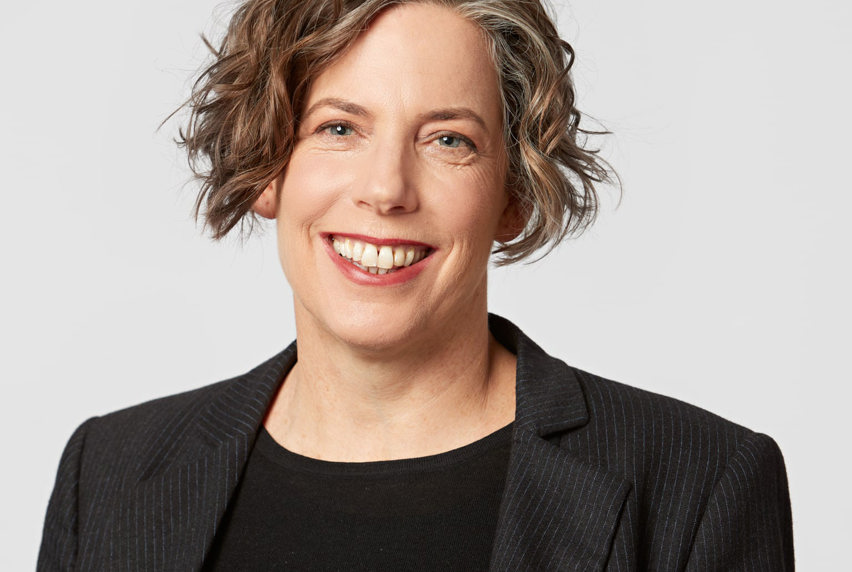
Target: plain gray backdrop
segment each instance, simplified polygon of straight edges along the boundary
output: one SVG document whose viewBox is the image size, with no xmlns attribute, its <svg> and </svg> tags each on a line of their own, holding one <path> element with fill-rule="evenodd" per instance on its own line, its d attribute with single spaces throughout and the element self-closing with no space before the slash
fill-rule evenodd
<svg viewBox="0 0 852 572">
<path fill-rule="evenodd" d="M 850 320 L 850 132 L 850 4 L 837 1 L 776 1 L 577 0 L 557 3 L 560 29 L 577 50 L 576 76 L 581 108 L 614 132 L 602 149 L 625 181 L 620 208 L 609 190 L 599 224 L 583 238 L 565 244 L 538 264 L 492 272 L 491 309 L 512 319 L 547 350 L 579 368 L 688 401 L 776 438 L 787 460 L 794 515 L 797 558 L 801 570 L 827 570 L 848 563 L 849 516 Z M 198 33 L 219 36 L 232 4 L 154 0 L 7 3 L 0 18 L 0 161 L 2 165 L 0 318 L 2 401 L 2 570 L 25 570 L 34 567 L 43 517 L 61 450 L 74 428 L 88 417 L 242 373 L 284 347 L 294 336 L 290 291 L 278 266 L 272 229 L 241 246 L 235 241 L 214 244 L 200 235 L 190 216 L 194 190 L 183 158 L 172 142 L 178 123 L 157 124 L 187 96 L 192 74 L 206 56 Z"/>
</svg>

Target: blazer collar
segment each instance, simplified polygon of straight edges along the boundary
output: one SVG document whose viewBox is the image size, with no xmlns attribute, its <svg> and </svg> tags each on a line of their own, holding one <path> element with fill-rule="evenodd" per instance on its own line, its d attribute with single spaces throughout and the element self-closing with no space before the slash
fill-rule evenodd
<svg viewBox="0 0 852 572">
<path fill-rule="evenodd" d="M 583 461 L 559 446 L 560 437 L 569 431 L 579 429 L 589 421 L 589 414 L 579 372 L 547 354 L 508 320 L 490 314 L 489 326 L 493 335 L 517 356 L 516 387 L 516 416 L 510 459 L 491 561 L 491 571 L 518 570 L 599 570 L 605 566 L 626 497 L 631 487 L 619 476 Z"/>
<path fill-rule="evenodd" d="M 515 426 L 517 430 L 531 431 L 540 437 L 545 437 L 581 426 L 588 422 L 588 413 L 582 387 L 574 370 L 561 361 L 549 355 L 511 322 L 497 315 L 489 314 L 489 328 L 496 339 L 517 356 L 516 383 L 516 403 Z"/>
<path fill-rule="evenodd" d="M 512 323 L 496 315 L 489 315 L 489 327 L 496 338 L 517 356 L 516 413 L 510 459 L 491 561 L 491 570 L 550 569 L 601 569 L 607 557 L 621 510 L 630 487 L 622 479 L 583 462 L 558 446 L 558 436 L 587 424 L 589 415 L 578 371 L 548 355 Z M 138 503 L 155 505 L 140 508 L 158 516 L 148 522 L 160 522 L 158 530 L 147 531 L 163 539 L 163 553 L 173 552 L 179 569 L 199 570 L 243 470 L 265 414 L 282 381 L 296 361 L 296 342 L 245 375 L 218 384 L 216 397 L 196 416 L 195 431 L 186 431 L 182 443 L 141 458 L 158 460 L 149 464 L 137 492 Z M 189 476 L 194 475 L 197 486 L 189 493 L 193 500 L 177 506 L 182 518 L 165 518 L 162 505 L 155 502 L 168 491 L 180 490 L 193 482 Z M 135 560 L 144 561 L 142 553 Z"/>
<path fill-rule="evenodd" d="M 135 522 L 137 527 L 126 532 L 122 542 L 126 548 L 114 552 L 128 555 L 101 568 L 114 569 L 135 563 L 137 569 L 154 570 L 200 570 L 228 504 L 239 481 L 263 419 L 279 386 L 296 361 L 296 342 L 285 350 L 246 374 L 199 391 L 214 391 L 213 399 L 205 399 L 206 405 L 189 418 L 184 428 L 178 423 L 163 430 L 164 437 L 151 441 L 150 448 L 139 456 L 146 461 L 130 503 L 124 505 L 126 514 L 117 518 Z"/>
</svg>

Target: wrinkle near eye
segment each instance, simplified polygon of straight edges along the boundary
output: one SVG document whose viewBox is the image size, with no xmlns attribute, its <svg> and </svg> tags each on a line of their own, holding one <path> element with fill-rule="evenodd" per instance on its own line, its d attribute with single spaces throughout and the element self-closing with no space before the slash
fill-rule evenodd
<svg viewBox="0 0 852 572">
<path fill-rule="evenodd" d="M 464 148 L 471 152 L 477 153 L 478 151 L 476 144 L 468 137 L 456 132 L 449 131 L 439 133 L 434 136 L 434 140 L 437 146 L 448 149 L 455 149 Z"/>
<path fill-rule="evenodd" d="M 431 136 L 428 143 L 429 154 L 436 158 L 454 165 L 458 165 L 467 164 L 479 154 L 475 144 L 467 137 L 455 132 L 440 132 Z"/>
</svg>

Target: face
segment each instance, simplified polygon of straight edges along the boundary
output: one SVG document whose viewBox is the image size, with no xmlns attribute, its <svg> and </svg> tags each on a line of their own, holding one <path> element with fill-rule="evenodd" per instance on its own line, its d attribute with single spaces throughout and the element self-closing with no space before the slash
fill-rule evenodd
<svg viewBox="0 0 852 572">
<path fill-rule="evenodd" d="M 486 270 L 494 239 L 505 232 L 509 204 L 505 187 L 506 162 L 498 79 L 480 28 L 447 9 L 423 3 L 393 7 L 380 15 L 347 53 L 315 79 L 302 110 L 297 142 L 286 169 L 257 202 L 256 211 L 276 216 L 281 264 L 294 292 L 297 328 L 300 339 L 305 334 L 375 352 L 405 351 L 439 338 L 445 341 L 475 323 L 479 328 L 486 311 Z"/>
</svg>

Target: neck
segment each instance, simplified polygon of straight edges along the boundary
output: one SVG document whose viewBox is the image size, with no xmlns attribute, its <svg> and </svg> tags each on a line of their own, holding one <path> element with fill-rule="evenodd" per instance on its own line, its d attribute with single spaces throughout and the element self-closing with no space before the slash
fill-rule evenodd
<svg viewBox="0 0 852 572">
<path fill-rule="evenodd" d="M 298 360 L 275 399 L 265 422 L 266 427 L 276 440 L 291 451 L 314 458 L 339 461 L 364 461 L 408 458 L 436 454 L 468 444 L 508 424 L 514 417 L 515 359 L 490 334 L 487 327 L 487 315 L 483 309 L 480 320 L 457 320 L 458 331 L 436 330 L 433 336 L 418 335 L 417 343 L 391 351 L 357 348 L 326 335 L 318 328 L 302 327 L 297 316 Z"/>
</svg>

